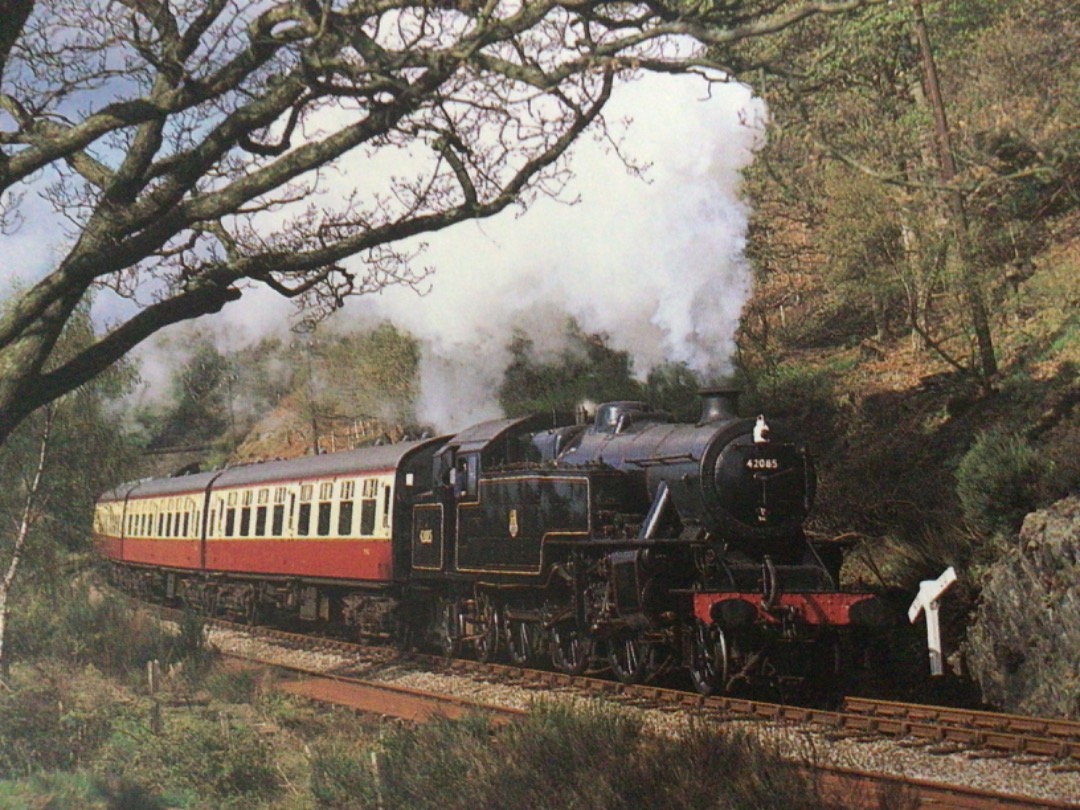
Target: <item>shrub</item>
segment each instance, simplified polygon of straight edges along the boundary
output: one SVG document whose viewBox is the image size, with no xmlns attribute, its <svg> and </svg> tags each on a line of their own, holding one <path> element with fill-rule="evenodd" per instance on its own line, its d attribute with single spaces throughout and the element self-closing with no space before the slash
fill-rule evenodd
<svg viewBox="0 0 1080 810">
<path fill-rule="evenodd" d="M 203 806 L 222 807 L 265 807 L 280 791 L 281 779 L 274 764 L 272 745 L 254 729 L 231 721 L 217 712 L 189 713 L 168 715 L 160 734 L 149 733 L 145 723 L 134 723 L 113 738 L 94 764 L 95 771 L 106 780 L 122 774 L 128 784 L 150 794 L 177 795 L 200 800 Z"/>
<path fill-rule="evenodd" d="M 1012 534 L 1018 530 L 1025 516 L 1039 505 L 1039 496 L 1052 471 L 1051 465 L 1040 452 L 1018 435 L 996 431 L 988 431 L 980 434 L 971 448 L 962 459 L 956 472 L 957 492 L 964 518 L 976 531 L 987 537 L 999 532 Z"/>
<path fill-rule="evenodd" d="M 100 680 L 91 673 L 81 677 L 49 668 L 24 668 L 16 671 L 13 690 L 0 692 L 0 777 L 15 778 L 52 770 L 70 769 L 77 766 L 93 754 L 111 734 L 115 710 L 110 701 L 102 695 Z"/>
<path fill-rule="evenodd" d="M 374 768 L 362 754 L 350 757 L 323 755 L 318 759 L 317 800 L 329 807 L 405 807 L 436 810 L 483 810 L 501 808 L 619 810 L 641 807 L 690 808 L 811 808 L 821 806 L 806 783 L 772 753 L 749 737 L 698 726 L 676 738 L 662 738 L 646 732 L 639 719 L 605 709 L 541 705 L 522 721 L 497 730 L 482 718 L 437 721 L 417 728 L 405 727 L 383 737 Z M 340 804 L 346 796 L 352 804 Z"/>
<path fill-rule="evenodd" d="M 827 413 L 834 410 L 835 397 L 832 377 L 829 371 L 796 364 L 782 364 L 757 375 L 751 380 L 745 406 L 775 415 L 794 416 L 805 416 L 812 413 Z"/>
<path fill-rule="evenodd" d="M 353 807 L 378 805 L 378 800 L 372 770 L 359 752 L 349 752 L 334 748 L 315 751 L 311 761 L 311 792 L 319 807 L 348 809 Z"/>
<path fill-rule="evenodd" d="M 193 614 L 185 614 L 180 623 L 179 633 L 167 632 L 156 619 L 132 608 L 127 602 L 117 597 L 95 591 L 82 581 L 22 591 L 12 613 L 10 647 L 13 656 L 25 660 L 48 658 L 82 666 L 89 664 L 110 675 L 142 677 L 147 662 L 156 659 L 165 666 L 182 662 L 189 675 L 202 674 L 206 669 L 212 656 L 204 640 L 203 621 Z"/>
<path fill-rule="evenodd" d="M 258 695 L 259 685 L 253 672 L 246 670 L 237 671 L 219 670 L 213 670 L 204 680 L 204 686 L 214 698 L 225 703 L 239 704 L 253 702 Z"/>
</svg>

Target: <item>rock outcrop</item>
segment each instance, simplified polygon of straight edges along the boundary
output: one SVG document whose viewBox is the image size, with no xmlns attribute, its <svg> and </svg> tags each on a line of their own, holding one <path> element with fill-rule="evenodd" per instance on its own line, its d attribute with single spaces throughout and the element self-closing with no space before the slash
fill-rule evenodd
<svg viewBox="0 0 1080 810">
<path fill-rule="evenodd" d="M 1072 496 L 1026 517 L 1016 547 L 991 567 L 966 644 L 966 660 L 971 673 L 980 686 L 986 701 L 1007 711 L 1024 714 L 1080 718 L 1080 497 Z"/>
</svg>

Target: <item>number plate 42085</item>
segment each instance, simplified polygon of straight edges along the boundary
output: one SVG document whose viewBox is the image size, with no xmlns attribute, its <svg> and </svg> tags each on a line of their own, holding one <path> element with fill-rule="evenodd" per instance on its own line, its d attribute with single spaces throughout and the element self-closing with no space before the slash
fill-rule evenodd
<svg viewBox="0 0 1080 810">
<path fill-rule="evenodd" d="M 776 470 L 780 468 L 780 463 L 778 459 L 772 458 L 749 458 L 746 462 L 746 468 L 752 470 Z"/>
</svg>

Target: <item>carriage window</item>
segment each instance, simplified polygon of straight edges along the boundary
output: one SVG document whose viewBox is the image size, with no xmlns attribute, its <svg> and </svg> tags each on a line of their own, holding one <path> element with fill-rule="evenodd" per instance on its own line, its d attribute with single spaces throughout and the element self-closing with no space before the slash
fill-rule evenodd
<svg viewBox="0 0 1080 810">
<path fill-rule="evenodd" d="M 377 502 L 374 498 L 370 499 L 365 498 L 361 502 L 361 518 L 360 533 L 363 537 L 373 535 L 376 521 L 376 506 Z"/>
<path fill-rule="evenodd" d="M 190 513 L 184 513 L 183 518 L 183 536 L 187 537 L 190 536 L 190 529 L 191 525 L 190 523 L 191 517 Z"/>
<path fill-rule="evenodd" d="M 327 536 L 330 534 L 332 502 L 327 501 L 319 502 L 318 517 L 318 524 L 317 528 L 319 536 Z"/>
<path fill-rule="evenodd" d="M 391 486 L 388 485 L 384 487 L 383 494 L 383 512 L 382 525 L 384 529 L 390 527 L 391 503 L 392 490 Z"/>
<path fill-rule="evenodd" d="M 235 508 L 228 508 L 225 513 L 225 537 L 231 537 L 234 535 L 235 525 L 235 515 L 236 511 Z"/>
<path fill-rule="evenodd" d="M 313 494 L 313 484 L 305 484 L 301 486 L 300 495 L 300 501 L 311 501 Z"/>
<path fill-rule="evenodd" d="M 265 536 L 267 519 L 267 506 L 259 506 L 256 512 L 255 535 L 259 537 Z"/>
<path fill-rule="evenodd" d="M 276 504 L 273 509 L 272 528 L 272 535 L 279 537 L 283 535 L 284 523 L 284 504 Z"/>
<path fill-rule="evenodd" d="M 264 488 L 259 490 L 258 497 L 258 504 L 265 504 L 269 503 L 270 494 L 270 490 L 268 488 Z"/>
<path fill-rule="evenodd" d="M 333 497 L 333 482 L 328 482 L 320 484 L 320 500 L 324 501 L 329 500 Z"/>
<path fill-rule="evenodd" d="M 241 510 L 240 533 L 241 536 L 249 536 L 250 531 L 251 507 L 245 507 Z"/>
<path fill-rule="evenodd" d="M 276 487 L 274 493 L 274 504 L 281 504 L 285 503 L 287 490 L 286 487 Z"/>
<path fill-rule="evenodd" d="M 298 524 L 297 535 L 308 535 L 309 531 L 311 515 L 311 503 L 302 503 L 299 509 Z"/>
<path fill-rule="evenodd" d="M 341 502 L 339 508 L 338 533 L 341 536 L 346 536 L 352 533 L 353 512 L 354 502 L 350 500 Z"/>
</svg>

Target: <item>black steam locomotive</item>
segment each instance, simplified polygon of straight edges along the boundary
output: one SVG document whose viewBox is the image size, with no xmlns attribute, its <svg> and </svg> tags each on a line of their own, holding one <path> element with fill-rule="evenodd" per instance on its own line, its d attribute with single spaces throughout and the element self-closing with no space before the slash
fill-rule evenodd
<svg viewBox="0 0 1080 810">
<path fill-rule="evenodd" d="M 349 625 L 362 635 L 392 635 L 405 643 L 437 645 L 447 655 L 471 654 L 488 661 L 502 654 L 520 665 L 548 657 L 557 669 L 573 673 L 608 667 L 621 681 L 639 681 L 660 670 L 685 669 L 701 693 L 727 691 L 763 678 L 819 678 L 844 666 L 842 652 L 886 616 L 878 598 L 839 590 L 839 557 L 809 543 L 801 528 L 814 500 L 816 478 L 809 453 L 795 438 L 771 429 L 764 417 L 737 418 L 734 391 L 704 390 L 702 415 L 697 423 L 676 423 L 640 401 L 600 405 L 592 424 L 539 416 L 485 422 L 448 437 L 126 485 L 99 500 L 95 531 L 101 550 L 112 561 L 117 581 L 142 594 L 248 616 L 287 613 L 305 620 Z"/>
</svg>

